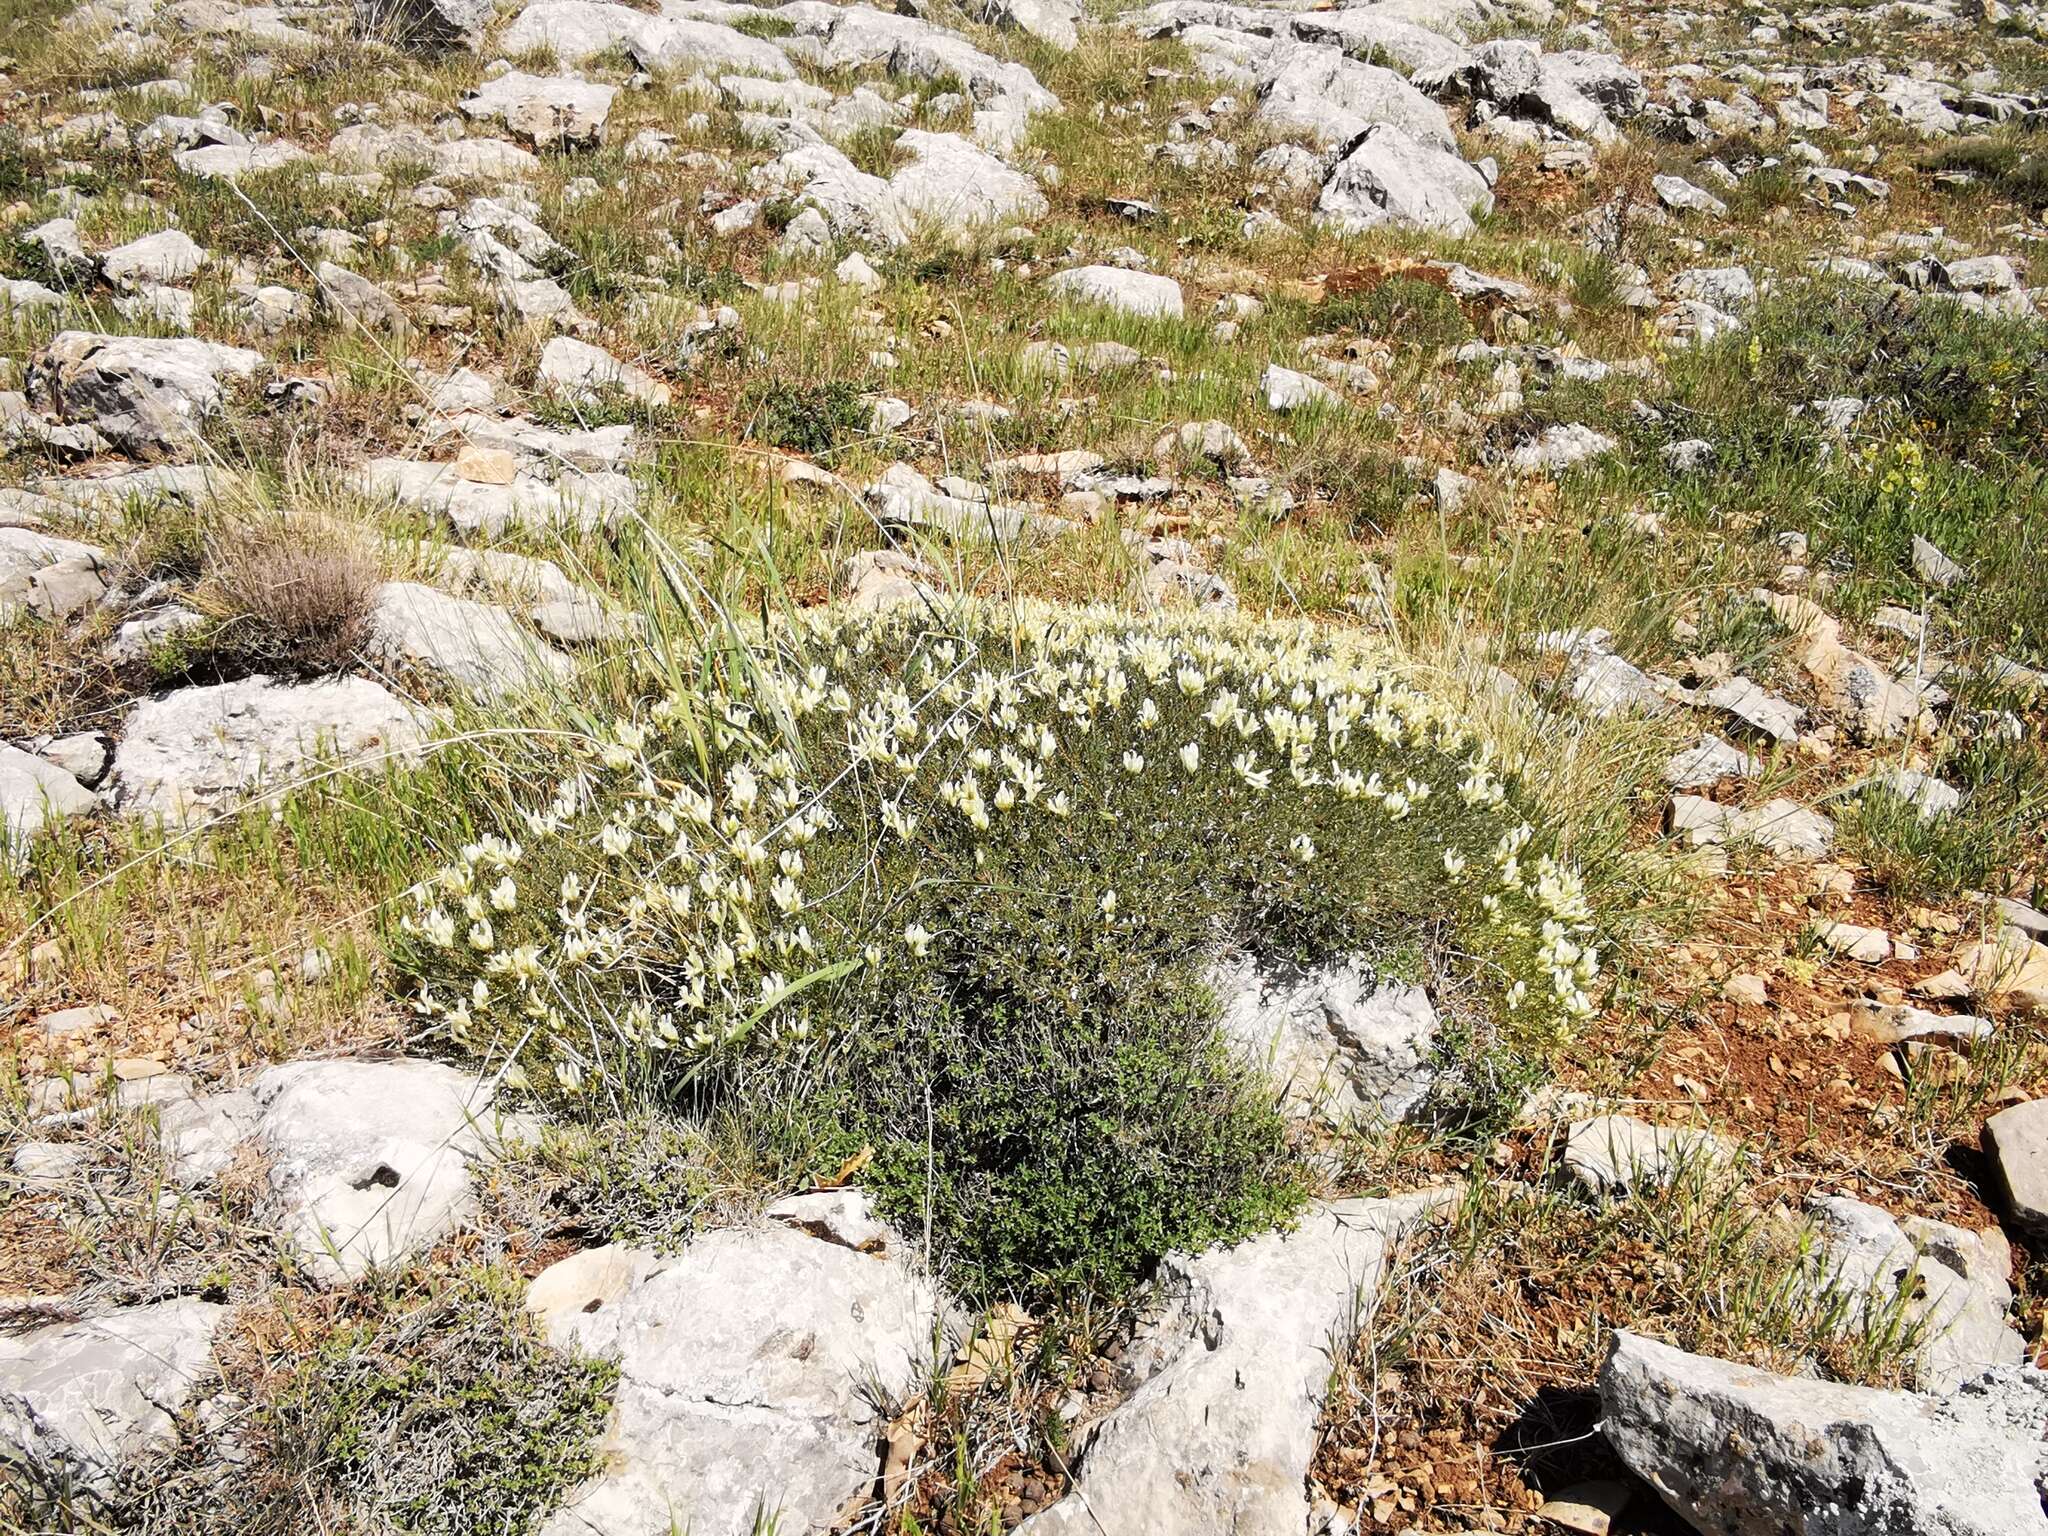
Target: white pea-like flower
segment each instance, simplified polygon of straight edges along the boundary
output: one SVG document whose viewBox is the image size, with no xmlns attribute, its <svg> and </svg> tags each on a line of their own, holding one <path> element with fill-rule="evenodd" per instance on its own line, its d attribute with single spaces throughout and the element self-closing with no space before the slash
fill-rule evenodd
<svg viewBox="0 0 2048 1536">
<path fill-rule="evenodd" d="M 1118 899 L 1114 888 L 1106 891 L 1099 899 L 1098 906 L 1100 913 L 1105 921 L 1113 921 L 1118 905 Z"/>
<path fill-rule="evenodd" d="M 1442 863 L 1446 874 L 1453 878 L 1460 876 L 1467 866 L 1467 858 L 1454 850 L 1446 850 L 1442 857 Z"/>
<path fill-rule="evenodd" d="M 479 919 L 471 925 L 467 933 L 467 942 L 472 949 L 481 952 L 487 952 L 493 949 L 495 942 L 495 932 L 488 919 Z"/>
<path fill-rule="evenodd" d="M 1290 850 L 1299 861 L 1304 864 L 1312 862 L 1317 855 L 1316 845 L 1307 834 L 1298 834 L 1290 842 Z"/>
<path fill-rule="evenodd" d="M 490 891 L 490 903 L 492 908 L 501 914 L 513 912 L 517 903 L 517 887 L 515 881 L 508 876 L 501 879 Z"/>
<path fill-rule="evenodd" d="M 928 956 L 934 936 L 920 923 L 913 922 L 903 929 L 903 939 L 912 956 L 921 959 Z"/>
<path fill-rule="evenodd" d="M 1145 760 L 1143 756 L 1134 750 L 1127 750 L 1122 754 L 1121 763 L 1126 772 L 1134 775 L 1142 773 L 1145 766 Z"/>
<path fill-rule="evenodd" d="M 756 804 L 759 794 L 759 781 L 753 769 L 743 762 L 734 765 L 725 775 L 729 804 L 743 813 L 749 810 Z"/>
<path fill-rule="evenodd" d="M 1179 750 L 1179 759 L 1185 771 L 1191 774 L 1197 771 L 1200 765 L 1200 748 L 1196 742 L 1187 742 Z"/>
</svg>

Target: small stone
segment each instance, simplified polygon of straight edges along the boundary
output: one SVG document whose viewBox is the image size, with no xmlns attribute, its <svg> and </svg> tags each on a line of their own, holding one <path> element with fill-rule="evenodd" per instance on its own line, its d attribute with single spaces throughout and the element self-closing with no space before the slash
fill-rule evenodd
<svg viewBox="0 0 2048 1536">
<path fill-rule="evenodd" d="M 524 1308 L 536 1319 L 543 1336 L 547 1336 L 571 1318 L 590 1315 L 618 1299 L 645 1278 L 657 1260 L 651 1252 L 621 1243 L 579 1251 L 548 1266 L 529 1283 Z"/>
<path fill-rule="evenodd" d="M 1597 1195 L 1627 1194 L 1638 1188 L 1667 1186 L 1687 1168 L 1703 1165 L 1723 1168 L 1734 1160 L 1732 1150 L 1711 1134 L 1695 1128 L 1654 1126 L 1627 1116 L 1609 1115 L 1576 1122 L 1569 1129 L 1564 1155 L 1565 1165 L 1585 1189 Z"/>
<path fill-rule="evenodd" d="M 1048 280 L 1048 291 L 1071 301 L 1115 309 L 1145 319 L 1180 319 L 1183 314 L 1183 299 L 1179 284 L 1167 277 L 1096 264 L 1059 273 Z"/>
<path fill-rule="evenodd" d="M 31 1027 L 48 1040 L 60 1039 L 97 1028 L 107 1027 L 119 1022 L 121 1015 L 111 1007 L 100 1003 L 61 1010 L 43 1016 Z"/>
<path fill-rule="evenodd" d="M 1703 694 L 1700 701 L 1708 707 L 1721 710 L 1781 744 L 1790 744 L 1797 741 L 1804 712 L 1783 699 L 1769 693 L 1748 678 L 1738 676 L 1720 684 Z"/>
<path fill-rule="evenodd" d="M 2048 1232 L 2048 1099 L 2039 1099 L 2008 1108 L 1989 1118 L 1984 1127 L 1984 1146 L 1998 1173 L 2005 1204 L 2016 1223 L 2036 1234 Z"/>
<path fill-rule="evenodd" d="M 518 472 L 518 459 L 508 450 L 468 446 L 459 452 L 454 462 L 454 470 L 457 477 L 468 483 L 492 485 L 511 485 Z"/>
<path fill-rule="evenodd" d="M 86 789 L 96 788 L 105 777 L 111 764 L 113 745 L 111 738 L 99 732 L 85 732 L 39 741 L 32 746 L 35 755 L 70 774 Z"/>
<path fill-rule="evenodd" d="M 1595 1481 L 1574 1485 L 1547 1501 L 1535 1511 L 1536 1518 L 1587 1536 L 1609 1536 L 1615 1520 L 1628 1505 L 1632 1492 L 1627 1484 L 1616 1481 Z"/>
<path fill-rule="evenodd" d="M 32 1184 L 50 1186 L 66 1181 L 88 1162 L 85 1148 L 75 1144 L 31 1141 L 20 1144 L 15 1150 L 10 1165 L 12 1172 L 19 1178 Z"/>
<path fill-rule="evenodd" d="M 1931 820 L 1954 811 L 1960 806 L 1962 797 L 1959 790 L 1930 774 L 1894 766 L 1886 766 L 1871 775 L 1865 786 L 1881 789 L 1917 809 L 1922 820 Z"/>
<path fill-rule="evenodd" d="M 1723 995 L 1726 1000 L 1743 1006 L 1764 1007 L 1768 1000 L 1768 983 L 1764 977 L 1750 973 L 1740 973 L 1729 978 L 1723 985 Z"/>
<path fill-rule="evenodd" d="M 1751 755 L 1742 752 L 1720 738 L 1704 734 L 1694 746 L 1675 754 L 1665 763 L 1664 778 L 1675 789 L 1695 789 L 1709 786 L 1727 778 L 1753 779 L 1762 776 L 1764 764 Z"/>
<path fill-rule="evenodd" d="M 1870 965 L 1880 964 L 1891 958 L 1893 951 L 1892 941 L 1886 930 L 1843 922 L 1829 922 L 1816 926 L 1812 931 L 1814 939 L 1832 953 Z"/>
<path fill-rule="evenodd" d="M 1725 217 L 1729 210 L 1724 202 L 1685 179 L 1674 175 L 1660 174 L 1652 177 L 1652 188 L 1659 201 L 1672 211 L 1701 213 L 1717 217 Z"/>
<path fill-rule="evenodd" d="M 1308 406 L 1341 404 L 1341 398 L 1335 391 L 1314 378 L 1270 363 L 1261 376 L 1260 387 L 1269 408 L 1278 413 L 1289 413 Z"/>
<path fill-rule="evenodd" d="M 873 1214 L 866 1193 L 854 1187 L 800 1193 L 777 1201 L 766 1209 L 765 1216 L 824 1240 L 859 1251 L 877 1252 L 886 1247 L 889 1231 Z"/>
<path fill-rule="evenodd" d="M 1929 586 L 1944 590 L 1951 588 L 1967 574 L 1963 568 L 1925 538 L 1915 535 L 1912 540 L 1912 564 L 1916 575 Z"/>
<path fill-rule="evenodd" d="M 882 285 L 882 279 L 862 253 L 854 252 L 842 260 L 835 269 L 835 277 L 843 284 L 865 292 L 878 290 Z"/>
</svg>

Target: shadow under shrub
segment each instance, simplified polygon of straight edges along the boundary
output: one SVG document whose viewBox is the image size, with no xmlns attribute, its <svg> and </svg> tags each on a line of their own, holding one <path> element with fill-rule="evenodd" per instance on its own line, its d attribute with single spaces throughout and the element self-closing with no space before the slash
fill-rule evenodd
<svg viewBox="0 0 2048 1536">
<path fill-rule="evenodd" d="M 912 1234 L 929 1222 L 938 1256 L 971 1292 L 1127 1282 L 1164 1251 L 1252 1233 L 1285 1214 L 1300 1194 L 1270 1087 L 1231 1062 L 1199 971 L 1225 942 L 1309 960 L 1441 933 L 1513 1049 L 1540 1056 L 1590 1004 L 1599 961 L 1579 878 L 1536 845 L 1492 753 L 1451 710 L 1404 685 L 1354 635 L 1212 615 L 1149 620 L 1026 604 L 865 615 L 807 613 L 770 640 L 705 657 L 699 676 L 584 744 L 551 794 L 495 809 L 501 825 L 423 886 L 394 940 L 426 1028 L 461 1050 L 511 1055 L 532 1087 L 620 1110 L 651 1096 L 714 1111 L 733 1100 L 807 1105 L 820 1173 L 872 1146 L 868 1181 Z"/>
</svg>

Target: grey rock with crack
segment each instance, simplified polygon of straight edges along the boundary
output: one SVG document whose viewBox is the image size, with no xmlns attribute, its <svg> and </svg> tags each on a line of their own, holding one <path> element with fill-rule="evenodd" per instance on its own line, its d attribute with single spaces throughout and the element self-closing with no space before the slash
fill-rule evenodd
<svg viewBox="0 0 2048 1536">
<path fill-rule="evenodd" d="M 312 1279 L 327 1286 L 355 1280 L 372 1269 L 417 1255 L 468 1220 L 475 1208 L 469 1165 L 492 1154 L 506 1125 L 493 1112 L 487 1087 L 474 1075 L 433 1061 L 303 1060 L 264 1070 L 249 1086 L 259 1112 L 252 1137 L 268 1162 L 268 1186 L 259 1214 L 289 1242 Z"/>
<path fill-rule="evenodd" d="M 1400 1121 L 1420 1109 L 1439 1072 L 1432 1059 L 1439 1028 L 1437 1013 L 1422 988 L 1382 978 L 1360 960 L 1338 960 L 1313 968 L 1238 954 L 1211 967 L 1206 978 L 1220 1005 L 1220 1029 L 1241 1053 L 1275 1080 L 1291 1113 L 1343 1120 Z"/>
<path fill-rule="evenodd" d="M 170 1449 L 177 1441 L 176 1416 L 213 1371 L 212 1340 L 230 1309 L 193 1298 L 181 1298 L 0 1338 L 0 1462 L 10 1462 L 51 1487 L 73 1486 L 97 1500 L 117 1496 L 127 1475 L 149 1455 Z"/>
<path fill-rule="evenodd" d="M 68 330 L 55 337 L 33 360 L 29 377 L 31 395 L 41 395 L 64 421 L 91 425 L 116 448 L 137 456 L 165 456 L 192 448 L 200 422 L 221 410 L 231 385 L 251 380 L 267 363 L 259 352 L 195 339 L 122 337 Z"/>
<path fill-rule="evenodd" d="M 1682 1518 L 1704 1533 L 1786 1532 L 1814 1536 L 2048 1536 L 2042 1501 L 2048 1464 L 2048 1375 L 2028 1367 L 1999 1367 L 1941 1398 L 1792 1378 L 1683 1352 L 1622 1330 L 1599 1376 L 1604 1434 L 1625 1463 Z"/>
<path fill-rule="evenodd" d="M 586 1255 L 574 1305 L 548 1308 L 547 1337 L 553 1345 L 617 1359 L 621 1371 L 613 1420 L 601 1448 L 609 1467 L 541 1526 L 539 1536 L 667 1536 L 679 1529 L 705 1536 L 752 1536 L 758 1517 L 774 1516 L 785 1531 L 829 1528 L 848 1502 L 869 1490 L 877 1474 L 877 1438 L 887 1419 L 875 1398 L 897 1399 L 918 1390 L 932 1367 L 933 1342 L 947 1330 L 945 1298 L 893 1242 L 880 1257 L 785 1226 L 705 1233 L 672 1259 L 595 1264 Z"/>
<path fill-rule="evenodd" d="M 233 683 L 186 689 L 137 703 L 128 716 L 104 794 L 121 812 L 182 825 L 225 809 L 258 789 L 283 783 L 321 763 L 387 763 L 404 757 L 425 740 L 426 722 L 414 709 L 372 681 L 355 677 L 330 678 L 303 684 L 282 684 L 259 674 Z"/>
<path fill-rule="evenodd" d="M 1081 1436 L 1073 1492 L 1016 1528 L 1029 1536 L 1145 1536 L 1168 1530 L 1184 1536 L 1301 1536 L 1310 1521 L 1306 1481 L 1322 1399 L 1334 1367 L 1347 1353 L 1359 1319 L 1372 1305 L 1393 1242 L 1439 1202 L 1427 1194 L 1387 1200 L 1346 1200 L 1312 1208 L 1293 1232 L 1274 1233 L 1193 1256 L 1171 1254 L 1162 1262 L 1155 1288 L 1156 1315 L 1132 1342 L 1131 1394 Z"/>
</svg>

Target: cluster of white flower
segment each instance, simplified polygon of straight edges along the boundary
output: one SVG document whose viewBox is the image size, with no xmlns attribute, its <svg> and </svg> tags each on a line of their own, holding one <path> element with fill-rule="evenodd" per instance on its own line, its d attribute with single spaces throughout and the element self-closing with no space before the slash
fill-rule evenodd
<svg viewBox="0 0 2048 1536">
<path fill-rule="evenodd" d="M 855 1011 L 816 982 L 944 954 L 949 937 L 919 900 L 925 866 L 1025 852 L 1057 885 L 1062 823 L 1114 823 L 1140 866 L 1145 844 L 1205 815 L 1276 821 L 1271 846 L 1285 867 L 1322 866 L 1357 843 L 1397 845 L 1452 910 L 1487 927 L 1467 945 L 1497 967 L 1510 1005 L 1569 1018 L 1587 1013 L 1599 961 L 1578 876 L 1532 846 L 1533 829 L 1512 818 L 1494 754 L 1445 704 L 1404 683 L 1355 636 L 1299 625 L 1207 617 L 1138 621 L 1106 611 L 1028 606 L 971 608 L 939 635 L 922 613 L 810 614 L 761 642 L 748 667 L 717 671 L 701 696 L 660 698 L 587 748 L 547 800 L 506 816 L 527 843 L 484 838 L 423 886 L 401 926 L 422 1012 L 462 1045 L 488 1039 L 528 1061 L 543 1057 L 570 1090 L 617 1057 L 805 1040 L 840 1027 Z M 1090 888 L 1091 920 L 1110 926 L 1131 920 L 1132 892 Z M 909 876 L 892 882 L 879 876 L 891 847 Z"/>
</svg>

